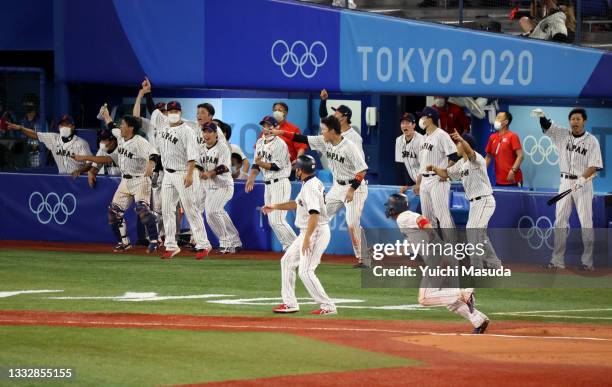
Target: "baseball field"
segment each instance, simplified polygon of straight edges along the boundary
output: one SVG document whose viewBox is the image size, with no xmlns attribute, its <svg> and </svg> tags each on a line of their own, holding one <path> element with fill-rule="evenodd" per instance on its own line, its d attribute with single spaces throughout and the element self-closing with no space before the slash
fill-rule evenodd
<svg viewBox="0 0 612 387">
<path fill-rule="evenodd" d="M 189 385 L 210 383 L 228 385 L 489 385 L 501 382 L 519 385 L 607 385 L 612 379 L 612 289 L 478 289 L 476 306 L 490 317 L 492 322 L 486 335 L 471 335 L 471 326 L 443 308 L 425 308 L 417 305 L 417 289 L 363 289 L 360 271 L 352 268 L 350 257 L 326 256 L 316 273 L 339 308 L 336 316 L 311 316 L 308 312 L 316 307 L 298 280 L 301 312 L 290 315 L 273 315 L 270 309 L 280 303 L 279 254 L 248 252 L 232 256 L 212 256 L 199 262 L 184 254 L 168 261 L 144 254 L 142 247 L 128 254 L 108 254 L 108 246 L 92 245 L 29 244 L 2 241 L 0 252 L 0 366 L 4 370 L 0 385 L 134 385 Z M 6 368 L 71 368 L 72 379 L 8 378 Z M 606 273 L 597 273 L 597 280 L 606 281 Z"/>
</svg>

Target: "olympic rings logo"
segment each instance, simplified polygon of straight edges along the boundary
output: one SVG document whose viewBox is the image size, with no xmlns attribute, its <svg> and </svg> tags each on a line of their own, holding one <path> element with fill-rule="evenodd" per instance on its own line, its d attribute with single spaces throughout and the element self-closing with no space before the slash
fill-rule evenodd
<svg viewBox="0 0 612 387">
<path fill-rule="evenodd" d="M 546 161 L 550 166 L 558 164 L 559 160 L 559 154 L 557 148 L 549 137 L 543 135 L 538 141 L 534 136 L 530 135 L 525 137 L 523 143 L 524 153 L 527 154 L 535 165 L 541 165 Z"/>
<path fill-rule="evenodd" d="M 276 40 L 271 47 L 271 56 L 274 63 L 281 68 L 282 73 L 288 78 L 292 78 L 299 72 L 307 79 L 314 77 L 318 69 L 326 63 L 327 57 L 327 50 L 325 45 L 320 41 L 315 41 L 308 47 L 306 43 L 300 40 L 296 41 L 289 47 L 288 43 L 282 40 Z"/>
<path fill-rule="evenodd" d="M 39 222 L 43 224 L 49 224 L 52 220 L 59 225 L 64 225 L 67 221 L 69 216 L 75 212 L 77 203 L 75 196 L 71 193 L 66 193 L 60 198 L 58 194 L 51 192 L 44 196 L 39 192 L 35 191 L 29 196 L 29 207 L 33 214 L 35 214 Z"/>
<path fill-rule="evenodd" d="M 534 221 L 530 216 L 523 216 L 519 219 L 517 227 L 519 234 L 522 238 L 527 240 L 529 246 L 535 250 L 539 249 L 545 245 L 550 249 L 554 247 L 550 240 L 554 230 L 552 221 L 547 216 L 541 216 Z"/>
</svg>

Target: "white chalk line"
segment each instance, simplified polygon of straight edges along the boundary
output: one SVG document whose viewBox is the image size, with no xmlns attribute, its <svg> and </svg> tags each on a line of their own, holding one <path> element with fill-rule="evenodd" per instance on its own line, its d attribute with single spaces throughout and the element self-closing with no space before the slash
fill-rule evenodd
<svg viewBox="0 0 612 387">
<path fill-rule="evenodd" d="M 494 313 L 497 315 L 504 315 L 515 316 L 530 317 L 553 318 L 574 319 L 578 319 L 601 320 L 612 320 L 612 317 L 605 317 L 583 316 L 572 316 L 562 315 L 540 314 L 531 314 L 523 313 L 519 314 L 511 313 Z"/>
<path fill-rule="evenodd" d="M 249 325 L 229 324 L 173 323 L 131 322 L 87 321 L 57 320 L 46 319 L 43 321 L 28 319 L 4 319 L 0 317 L 0 323 L 17 324 L 26 324 L 28 323 L 40 325 L 56 324 L 81 326 L 86 325 L 91 325 L 96 327 L 111 326 L 159 327 L 207 328 L 228 329 L 259 329 L 270 330 L 325 331 L 346 332 L 379 333 L 388 333 L 410 335 L 453 336 L 486 337 L 493 337 L 515 339 L 526 339 L 565 340 L 595 341 L 612 342 L 612 339 L 592 337 L 550 336 L 523 335 L 491 334 L 479 335 L 463 333 L 447 333 L 424 331 L 391 330 L 385 329 L 365 328 L 329 327 L 298 327 L 271 325 Z"/>
<path fill-rule="evenodd" d="M 603 311 L 612 311 L 612 308 L 592 308 L 590 309 L 579 309 L 551 310 L 529 311 L 500 312 L 493 313 L 489 313 L 495 315 L 517 314 L 521 314 L 542 313 L 549 313 L 572 312 L 580 312 Z"/>
</svg>

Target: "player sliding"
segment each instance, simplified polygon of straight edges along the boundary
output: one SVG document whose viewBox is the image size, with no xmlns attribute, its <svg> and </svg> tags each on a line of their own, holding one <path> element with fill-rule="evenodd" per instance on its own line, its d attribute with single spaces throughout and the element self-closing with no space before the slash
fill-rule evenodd
<svg viewBox="0 0 612 387">
<path fill-rule="evenodd" d="M 277 204 L 269 204 L 263 207 L 262 212 L 267 215 L 276 210 L 297 210 L 295 224 L 300 230 L 300 234 L 289 247 L 281 259 L 282 281 L 282 295 L 283 303 L 273 310 L 274 313 L 294 313 L 299 311 L 299 306 L 295 294 L 295 269 L 299 267 L 299 276 L 310 295 L 321 308 L 310 312 L 315 315 L 326 315 L 337 314 L 335 305 L 325 292 L 319 280 L 314 273 L 321 260 L 321 256 L 329 244 L 330 238 L 329 218 L 326 209 L 323 184 L 315 175 L 316 163 L 312 156 L 303 155 L 298 157 L 295 165 L 296 169 L 296 176 L 303 182 L 302 187 L 295 200 Z"/>
<path fill-rule="evenodd" d="M 423 277 L 421 284 L 429 286 L 419 288 L 418 302 L 424 306 L 445 306 L 448 310 L 465 318 L 470 321 L 474 328 L 472 334 L 484 334 L 490 322 L 487 316 L 475 308 L 474 290 L 470 289 L 435 287 L 431 287 L 430 283 L 436 280 Z M 420 243 L 424 236 L 432 240 L 440 241 L 427 218 L 417 213 L 409 211 L 407 198 L 404 194 L 396 193 L 391 195 L 385 204 L 385 217 L 395 220 L 402 233 L 408 242 L 416 244 Z M 440 257 L 428 256 L 423 256 L 424 263 L 432 268 L 441 262 Z M 418 230 L 426 230 L 424 232 Z"/>
</svg>

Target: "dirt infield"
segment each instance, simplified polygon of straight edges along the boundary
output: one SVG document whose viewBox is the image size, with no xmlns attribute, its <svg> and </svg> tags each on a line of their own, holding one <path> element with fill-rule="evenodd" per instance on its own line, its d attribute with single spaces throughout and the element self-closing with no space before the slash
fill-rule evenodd
<svg viewBox="0 0 612 387">
<path fill-rule="evenodd" d="M 344 386 L 367 385 L 404 385 L 408 384 L 441 386 L 508 385 L 608 385 L 612 379 L 612 329 L 600 326 L 586 325 L 507 322 L 495 323 L 486 335 L 457 334 L 469 329 L 467 324 L 411 321 L 383 321 L 283 318 L 213 317 L 206 316 L 111 313 L 86 313 L 30 311 L 0 311 L 0 325 L 11 326 L 68 326 L 94 328 L 143 329 L 164 329 L 284 332 L 319 340 L 421 361 L 421 366 L 329 373 L 222 382 L 213 385 L 285 386 L 290 385 L 333 385 Z"/>
</svg>

